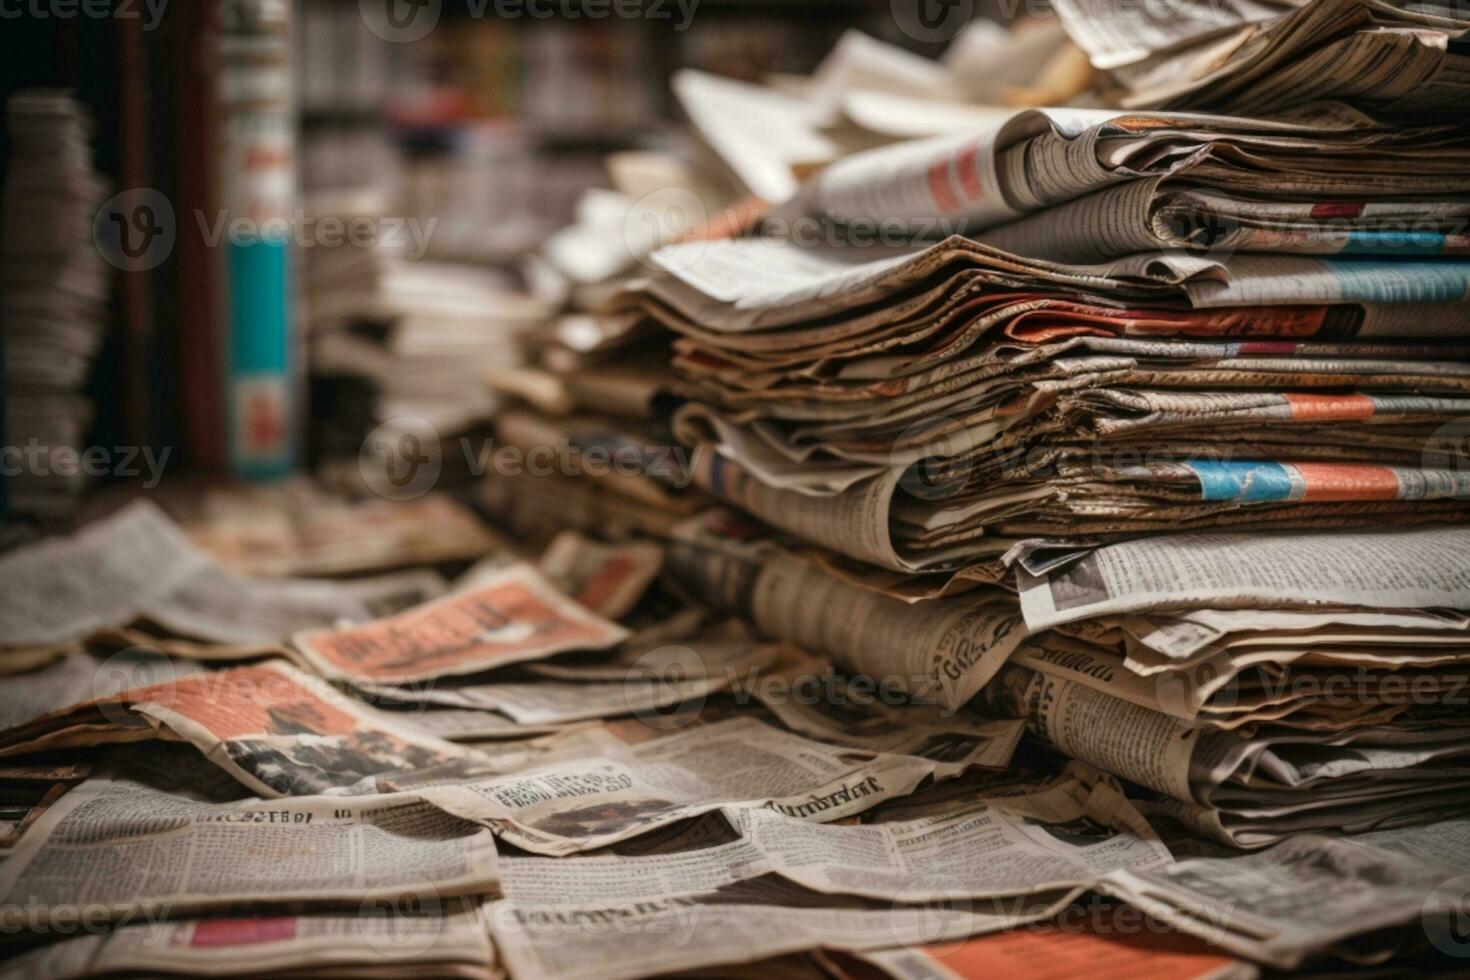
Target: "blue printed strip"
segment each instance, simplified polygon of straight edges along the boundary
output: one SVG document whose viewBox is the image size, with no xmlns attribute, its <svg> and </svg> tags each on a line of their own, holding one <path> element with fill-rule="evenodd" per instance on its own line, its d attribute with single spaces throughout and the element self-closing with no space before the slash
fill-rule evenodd
<svg viewBox="0 0 1470 980">
<path fill-rule="evenodd" d="M 1321 260 L 1322 266 L 1337 279 L 1339 302 L 1432 302 L 1459 301 L 1470 297 L 1470 262 L 1445 260 L 1425 260 L 1401 262 L 1379 258 L 1354 259 L 1349 256 Z"/>
<path fill-rule="evenodd" d="M 1349 255 L 1358 254 L 1375 254 L 1389 256 L 1409 256 L 1442 255 L 1446 246 L 1446 235 L 1433 231 L 1389 231 L 1378 229 L 1355 229 L 1348 233 L 1347 240 L 1339 254 Z"/>
<path fill-rule="evenodd" d="M 1305 481 L 1295 467 L 1272 461 L 1246 462 L 1198 460 L 1184 463 L 1200 481 L 1203 501 L 1228 501 L 1269 502 L 1301 499 L 1306 490 Z"/>
</svg>

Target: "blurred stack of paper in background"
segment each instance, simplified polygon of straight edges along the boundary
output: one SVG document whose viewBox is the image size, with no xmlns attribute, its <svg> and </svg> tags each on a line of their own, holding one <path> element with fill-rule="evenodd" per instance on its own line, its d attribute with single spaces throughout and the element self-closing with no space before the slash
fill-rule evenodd
<svg viewBox="0 0 1470 980">
<path fill-rule="evenodd" d="M 320 470 L 331 470 L 330 479 L 352 485 L 361 454 L 373 455 L 368 436 L 380 427 L 394 440 L 402 429 L 426 443 L 437 436 L 441 461 L 455 475 L 471 466 L 460 440 L 480 435 L 495 403 L 483 380 L 490 370 L 519 362 L 518 334 L 547 316 L 547 305 L 518 288 L 513 278 L 475 267 L 423 259 L 435 230 L 434 222 L 386 214 L 383 204 L 369 197 L 356 195 L 319 202 L 310 215 L 315 238 L 304 252 L 304 287 L 312 370 L 312 420 Z"/>
<path fill-rule="evenodd" d="M 104 184 L 92 165 L 92 120 L 81 105 L 64 91 L 30 90 L 11 96 L 6 110 L 10 165 L 5 177 L 3 204 L 5 443 L 16 455 L 5 460 L 11 505 L 15 513 L 58 518 L 74 508 L 88 478 L 82 459 L 95 409 L 85 390 L 94 359 L 104 340 L 110 271 L 93 239 L 93 223 L 103 202 Z"/>
<path fill-rule="evenodd" d="M 501 520 L 545 540 L 568 523 L 604 533 L 620 529 L 662 534 L 705 502 L 704 495 L 688 491 L 687 454 L 675 450 L 668 422 L 668 397 L 675 377 L 667 362 L 665 340 L 632 315 L 606 314 L 606 302 L 629 280 L 647 271 L 646 256 L 736 205 L 734 188 L 719 175 L 668 152 L 640 151 L 614 154 L 606 161 L 611 188 L 588 190 L 579 203 L 576 222 L 551 236 L 525 267 L 531 291 L 557 304 L 558 312 L 521 334 L 525 366 L 493 370 L 488 379 L 504 405 L 493 420 L 497 447 L 504 452 L 488 455 L 483 501 Z M 555 448 L 556 455 L 536 461 L 532 456 L 537 447 Z"/>
</svg>

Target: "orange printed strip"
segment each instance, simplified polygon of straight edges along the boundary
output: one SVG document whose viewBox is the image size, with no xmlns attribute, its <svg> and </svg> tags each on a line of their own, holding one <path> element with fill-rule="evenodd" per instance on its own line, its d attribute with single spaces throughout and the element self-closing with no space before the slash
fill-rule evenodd
<svg viewBox="0 0 1470 980">
<path fill-rule="evenodd" d="M 1193 460 L 1185 464 L 1200 481 L 1202 500 L 1250 503 L 1384 501 L 1470 498 L 1470 473 L 1438 469 L 1418 469 L 1362 464 L 1342 464 L 1305 462 Z"/>
<path fill-rule="evenodd" d="M 469 674 L 573 650 L 602 650 L 627 639 L 627 631 L 563 595 L 530 565 L 515 565 L 490 578 L 474 588 L 415 607 L 391 617 L 343 629 L 307 631 L 293 640 L 303 657 L 321 673 L 334 679 L 375 683 L 422 681 L 440 677 Z"/>
<path fill-rule="evenodd" d="M 1070 928 L 1049 924 L 951 942 L 854 955 L 892 976 L 931 978 L 935 980 L 1060 980 L 1084 976 L 1093 980 L 1132 980 L 1142 976 L 1157 980 L 1224 980 L 1258 975 L 1249 965 L 1145 917 L 1131 907 L 1123 907 L 1096 922 Z"/>
<path fill-rule="evenodd" d="M 1369 396 L 1361 394 L 1315 394 L 1294 392 L 1281 395 L 1291 410 L 1291 419 L 1298 421 L 1347 419 L 1365 419 L 1375 415 L 1376 406 L 1374 400 Z"/>
<path fill-rule="evenodd" d="M 177 719 L 186 719 L 217 739 L 226 740 L 272 733 L 282 717 L 292 717 L 296 731 L 320 736 L 349 734 L 363 725 L 363 718 L 350 709 L 350 702 L 322 682 L 276 661 L 199 674 L 127 692 L 118 699 L 133 705 L 153 704 Z"/>
<path fill-rule="evenodd" d="M 1396 469 L 1391 467 L 1313 463 L 1301 463 L 1293 465 L 1303 489 L 1300 499 L 1306 502 L 1355 501 L 1390 501 L 1409 497 Z"/>
</svg>

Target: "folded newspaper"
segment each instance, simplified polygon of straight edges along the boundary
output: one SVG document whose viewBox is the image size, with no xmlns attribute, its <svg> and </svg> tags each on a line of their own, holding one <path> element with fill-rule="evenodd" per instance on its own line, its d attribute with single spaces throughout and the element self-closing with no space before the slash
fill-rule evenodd
<svg viewBox="0 0 1470 980">
<path fill-rule="evenodd" d="M 1470 14 L 1453 2 L 1399 3 L 1388 0 L 1308 0 L 1304 3 L 1242 2 L 1189 6 L 1190 15 L 1180 16 L 1180 7 L 1161 8 L 1089 0 L 1060 10 L 1065 27 L 1098 68 L 1110 71 L 1126 88 L 1130 105 L 1177 108 L 1216 108 L 1245 113 L 1276 114 L 1310 99 L 1330 98 L 1362 101 L 1380 111 L 1407 118 L 1453 114 L 1466 94 L 1466 55 L 1456 43 L 1470 30 Z"/>
<path fill-rule="evenodd" d="M 795 535 L 863 561 L 902 571 L 954 569 L 995 559 L 1021 539 L 1065 537 L 1090 542 L 1184 528 L 1409 524 L 1462 520 L 1467 512 L 1463 446 L 1440 440 L 1465 410 L 1463 350 L 1402 335 L 1459 329 L 1426 313 L 1429 305 L 1462 322 L 1467 306 L 1437 302 L 1466 295 L 1468 265 L 1374 262 L 1335 268 L 1330 260 L 1301 257 L 1221 260 L 1170 256 L 1084 268 L 1023 261 L 953 237 L 917 252 L 901 249 L 877 259 L 758 241 L 683 246 L 658 258 L 671 272 L 634 289 L 627 298 L 680 335 L 673 345 L 692 400 L 674 415 L 675 434 L 694 447 L 693 478 L 710 492 Z M 1215 287 L 1273 305 L 1221 307 Z"/>
</svg>

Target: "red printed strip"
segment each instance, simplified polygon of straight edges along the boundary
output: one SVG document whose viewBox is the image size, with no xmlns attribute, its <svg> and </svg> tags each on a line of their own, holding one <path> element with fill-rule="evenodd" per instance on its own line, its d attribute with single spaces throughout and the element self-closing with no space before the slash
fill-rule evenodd
<svg viewBox="0 0 1470 980">
<path fill-rule="evenodd" d="M 253 918 L 203 920 L 195 924 L 188 945 L 195 947 L 227 947 L 284 941 L 295 938 L 297 931 L 296 917 L 286 916 Z"/>
<path fill-rule="evenodd" d="M 979 142 L 975 141 L 960 151 L 956 161 L 960 184 L 968 200 L 972 202 L 980 200 L 985 194 L 979 170 Z"/>
<path fill-rule="evenodd" d="M 1305 492 L 1300 499 L 1307 502 L 1364 501 L 1390 501 L 1400 499 L 1400 483 L 1394 471 L 1388 467 L 1349 464 L 1298 463 L 1292 464 L 1305 486 Z"/>
<path fill-rule="evenodd" d="M 1355 218 L 1361 215 L 1366 205 L 1360 202 L 1327 202 L 1314 205 L 1311 212 L 1311 216 L 1318 219 L 1331 218 Z"/>
<path fill-rule="evenodd" d="M 949 159 L 945 157 L 932 162 L 928 170 L 928 182 L 936 207 L 942 212 L 953 212 L 959 210 L 960 203 L 954 192 L 949 171 Z"/>
<path fill-rule="evenodd" d="M 1325 394 L 1287 393 L 1282 396 L 1291 410 L 1291 419 L 1299 421 L 1350 419 L 1363 419 L 1372 417 L 1375 413 L 1375 404 L 1369 396 L 1358 394 Z"/>
<path fill-rule="evenodd" d="M 1160 311 L 1117 309 L 1060 301 L 1048 301 L 1044 305 L 1019 312 L 1006 326 L 1006 333 L 1014 338 L 1040 342 L 1060 330 L 1079 330 L 1091 326 L 1113 335 L 1136 336 L 1225 336 L 1302 337 L 1313 336 L 1321 331 L 1327 314 L 1327 307 L 1250 307 L 1235 309 L 1203 311 Z M 1281 350 L 1265 346 L 1258 348 L 1250 345 L 1284 343 L 1272 340 L 1242 342 L 1241 352 L 1271 354 L 1295 351 L 1294 346 Z"/>
<path fill-rule="evenodd" d="M 1294 354 L 1297 350 L 1298 346 L 1295 342 L 1281 341 L 1251 341 L 1233 345 L 1234 349 L 1241 355 L 1271 355 Z"/>
</svg>

